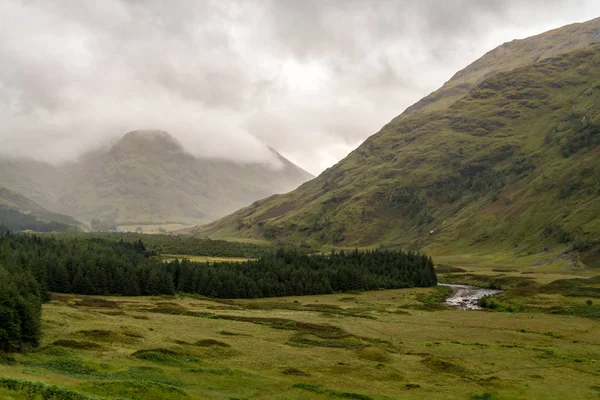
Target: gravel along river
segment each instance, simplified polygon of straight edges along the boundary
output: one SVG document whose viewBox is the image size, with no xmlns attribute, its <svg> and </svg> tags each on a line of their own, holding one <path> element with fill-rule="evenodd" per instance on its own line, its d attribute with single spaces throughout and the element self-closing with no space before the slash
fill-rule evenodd
<svg viewBox="0 0 600 400">
<path fill-rule="evenodd" d="M 497 290 L 457 284 L 438 284 L 441 286 L 447 286 L 452 288 L 453 290 L 449 297 L 445 300 L 444 304 L 451 307 L 455 307 L 464 310 L 479 310 L 483 308 L 478 305 L 479 300 L 484 297 L 504 292 L 501 290 Z"/>
</svg>

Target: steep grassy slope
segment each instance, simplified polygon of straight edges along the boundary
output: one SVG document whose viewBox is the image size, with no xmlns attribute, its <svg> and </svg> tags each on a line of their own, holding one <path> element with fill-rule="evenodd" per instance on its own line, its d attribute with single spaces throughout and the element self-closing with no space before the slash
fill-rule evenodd
<svg viewBox="0 0 600 400">
<path fill-rule="evenodd" d="M 35 164 L 28 161 L 4 161 L 0 173 L 0 182 L 11 188 L 17 186 L 26 194 L 31 194 L 44 201 L 45 206 L 77 217 L 86 221 L 93 219 L 107 222 L 111 225 L 176 224 L 190 225 L 209 222 L 265 196 L 290 191 L 313 176 L 290 162 L 273 150 L 273 158 L 280 164 L 274 167 L 258 163 L 243 165 L 223 160 L 197 158 L 186 152 L 174 138 L 165 132 L 157 131 L 135 131 L 129 133 L 107 151 L 97 151 L 86 155 L 76 162 L 56 167 Z"/>
<path fill-rule="evenodd" d="M 409 113 L 395 119 L 334 167 L 289 194 L 268 198 L 193 233 L 218 237 L 260 237 L 283 240 L 302 240 L 346 246 L 366 246 L 379 243 L 416 248 L 428 247 L 436 252 L 506 249 L 529 251 L 542 247 L 575 241 L 584 248 L 600 239 L 600 168 L 597 162 L 600 148 L 600 46 L 592 45 L 586 48 L 507 72 L 500 72 L 486 79 L 453 104 L 438 110 Z"/>
<path fill-rule="evenodd" d="M 497 73 L 533 64 L 569 52 L 584 48 L 591 44 L 600 42 L 600 18 L 583 23 L 578 23 L 552 30 L 526 39 L 509 41 L 489 52 L 466 68 L 457 73 L 439 89 L 416 103 L 405 111 L 399 118 L 418 112 L 439 110 L 447 107 L 465 95 L 478 84 Z"/>
<path fill-rule="evenodd" d="M 63 228 L 60 230 L 79 231 L 85 229 L 84 225 L 70 216 L 51 212 L 45 209 L 33 201 L 19 194 L 4 187 L 0 186 L 0 224 L 14 231 L 14 222 L 24 222 L 29 221 L 24 225 L 39 225 L 45 228 L 53 228 L 47 223 L 57 223 L 56 228 Z M 36 221 L 42 224 L 35 224 Z"/>
</svg>

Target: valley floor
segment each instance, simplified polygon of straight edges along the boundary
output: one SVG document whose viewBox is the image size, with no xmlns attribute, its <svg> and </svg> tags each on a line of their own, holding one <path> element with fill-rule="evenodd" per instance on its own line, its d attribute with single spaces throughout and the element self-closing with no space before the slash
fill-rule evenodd
<svg viewBox="0 0 600 400">
<path fill-rule="evenodd" d="M 212 300 L 190 297 L 93 297 L 57 294 L 43 309 L 44 339 L 40 351 L 0 358 L 0 399 L 37 398 L 72 398 L 195 399 L 533 399 L 599 398 L 600 394 L 600 324 L 597 319 L 529 312 L 516 313 L 446 309 L 431 300 L 440 295 L 442 288 L 379 291 L 365 293 L 245 300 Z M 40 382 L 55 386 L 32 385 L 27 382 Z"/>
</svg>

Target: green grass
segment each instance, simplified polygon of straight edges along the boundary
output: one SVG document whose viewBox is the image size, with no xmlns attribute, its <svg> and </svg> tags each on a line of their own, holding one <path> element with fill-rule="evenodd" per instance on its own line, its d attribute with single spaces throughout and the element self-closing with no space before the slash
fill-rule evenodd
<svg viewBox="0 0 600 400">
<path fill-rule="evenodd" d="M 559 284 L 549 285 L 546 275 L 534 275 L 537 288 L 558 287 L 556 293 L 519 294 L 512 282 L 507 282 L 508 293 L 492 298 L 501 303 L 504 295 L 510 295 L 510 301 L 525 304 L 544 301 L 544 307 L 528 307 L 518 312 L 470 311 L 415 307 L 442 302 L 445 288 L 421 288 L 301 297 L 248 300 L 217 300 L 188 297 L 173 297 L 167 302 L 183 312 L 174 314 L 152 312 L 166 303 L 164 298 L 136 297 L 103 298 L 60 295 L 44 306 L 44 338 L 40 351 L 13 355 L 11 360 L 0 364 L 0 376 L 28 384 L 50 386 L 89 397 L 144 399 L 223 399 L 227 398 L 284 399 L 375 399 L 396 398 L 419 399 L 476 398 L 490 394 L 500 399 L 548 398 L 591 398 L 598 393 L 593 382 L 599 376 L 600 342 L 597 336 L 598 320 L 584 316 L 555 314 L 550 309 L 576 304 L 588 307 L 584 297 L 562 295 L 559 290 L 570 285 L 559 282 L 570 276 L 558 276 Z M 520 277 L 520 271 L 493 273 L 491 266 L 479 269 L 458 264 L 466 272 L 457 272 L 452 268 L 441 278 L 469 274 L 480 276 L 506 274 Z M 0 386 L 0 395 L 9 398 L 26 398 L 26 386 Z M 101 313 L 103 305 L 124 312 L 110 315 Z"/>
</svg>

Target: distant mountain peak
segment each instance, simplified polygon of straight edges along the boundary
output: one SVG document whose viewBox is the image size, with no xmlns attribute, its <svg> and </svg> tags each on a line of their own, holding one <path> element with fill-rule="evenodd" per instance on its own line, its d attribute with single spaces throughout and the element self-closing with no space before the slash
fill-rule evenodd
<svg viewBox="0 0 600 400">
<path fill-rule="evenodd" d="M 170 151 L 183 152 L 184 148 L 177 139 L 167 132 L 162 130 L 156 130 L 146 129 L 144 130 L 135 130 L 127 133 L 113 146 L 112 151 L 141 152 Z"/>
<path fill-rule="evenodd" d="M 162 139 L 175 140 L 172 135 L 167 132 L 162 130 L 152 129 L 145 129 L 143 130 L 136 130 L 128 132 L 124 135 L 123 139 Z"/>
</svg>

